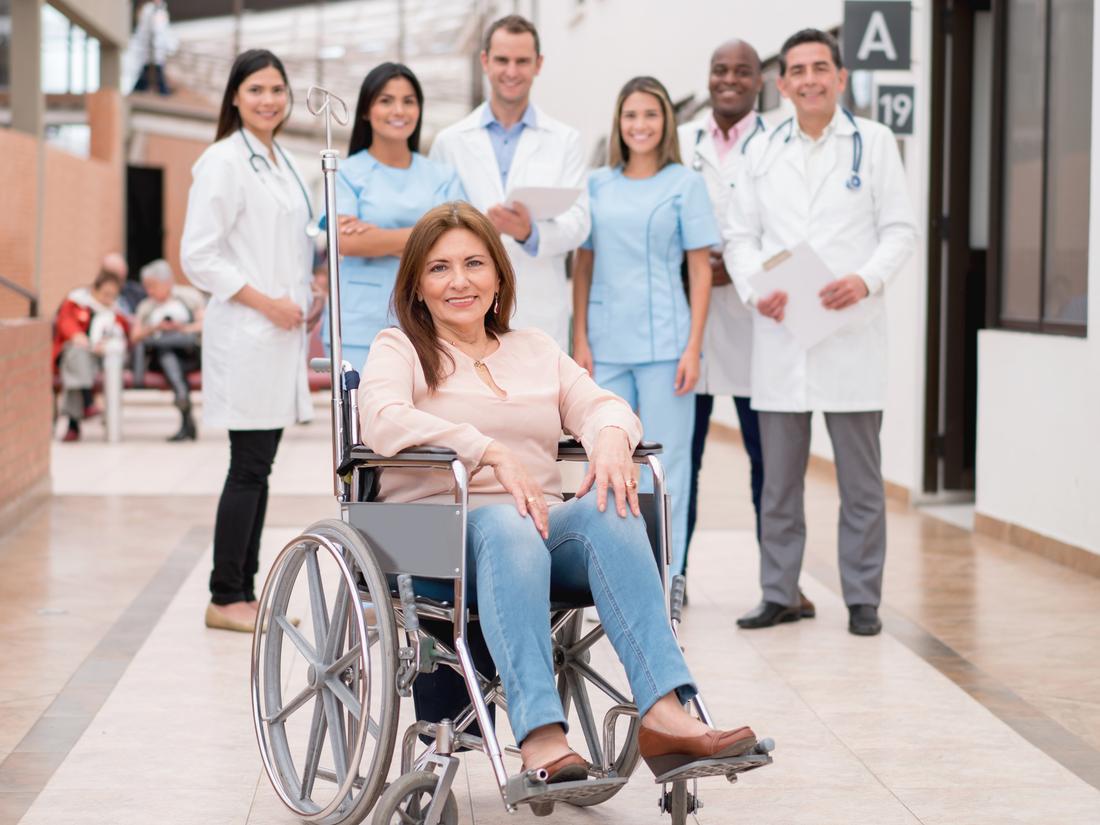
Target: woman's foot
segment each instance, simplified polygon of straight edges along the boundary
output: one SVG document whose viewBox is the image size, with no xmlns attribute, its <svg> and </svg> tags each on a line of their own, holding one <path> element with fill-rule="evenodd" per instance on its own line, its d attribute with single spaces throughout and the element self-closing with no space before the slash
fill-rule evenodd
<svg viewBox="0 0 1100 825">
<path fill-rule="evenodd" d="M 570 749 L 563 728 L 558 724 L 552 724 L 535 729 L 526 737 L 521 745 L 521 750 L 523 757 L 523 770 L 545 769 L 548 774 L 547 783 L 587 780 L 589 764 L 585 759 Z"/>
<path fill-rule="evenodd" d="M 208 628 L 250 633 L 254 632 L 257 612 L 248 602 L 241 601 L 226 605 L 208 604 L 205 615 L 205 624 Z"/>
<path fill-rule="evenodd" d="M 642 720 L 638 737 L 639 752 L 656 777 L 700 760 L 719 759 L 745 755 L 757 745 L 757 738 L 748 726 L 723 731 L 715 730 L 688 714 L 674 694 L 668 694 L 656 703 Z"/>
</svg>

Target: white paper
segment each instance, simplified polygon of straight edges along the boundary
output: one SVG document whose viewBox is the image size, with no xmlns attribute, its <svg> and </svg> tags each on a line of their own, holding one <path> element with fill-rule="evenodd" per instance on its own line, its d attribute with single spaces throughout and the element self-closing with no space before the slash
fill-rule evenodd
<svg viewBox="0 0 1100 825">
<path fill-rule="evenodd" d="M 508 192 L 505 199 L 505 205 L 510 206 L 517 201 L 525 206 L 531 215 L 532 220 L 548 220 L 554 218 L 568 210 L 576 201 L 583 189 L 579 188 L 554 187 L 519 187 Z"/>
<path fill-rule="evenodd" d="M 750 278 L 750 285 L 759 300 L 777 290 L 785 291 L 788 296 L 782 323 L 804 349 L 810 349 L 840 330 L 863 318 L 869 310 L 864 300 L 840 310 L 828 309 L 822 305 L 819 293 L 824 286 L 837 278 L 807 242 L 803 242 L 791 248 L 789 256 L 769 269 L 762 270 Z"/>
</svg>

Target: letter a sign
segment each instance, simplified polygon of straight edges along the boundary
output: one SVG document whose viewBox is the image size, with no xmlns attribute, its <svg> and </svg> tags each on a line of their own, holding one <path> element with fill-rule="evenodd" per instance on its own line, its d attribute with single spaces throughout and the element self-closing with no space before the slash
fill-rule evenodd
<svg viewBox="0 0 1100 825">
<path fill-rule="evenodd" d="M 910 69 L 911 3 L 890 1 L 880 2 L 873 0 L 848 0 L 844 6 L 844 18 L 842 30 L 843 56 L 846 67 L 852 70 L 905 70 Z"/>
</svg>

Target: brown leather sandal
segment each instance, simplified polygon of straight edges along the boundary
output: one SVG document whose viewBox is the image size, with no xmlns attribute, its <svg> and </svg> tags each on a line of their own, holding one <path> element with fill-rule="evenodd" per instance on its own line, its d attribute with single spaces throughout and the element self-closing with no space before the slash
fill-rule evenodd
<svg viewBox="0 0 1100 825">
<path fill-rule="evenodd" d="M 674 736 L 658 732 L 642 725 L 638 735 L 638 745 L 640 754 L 655 776 L 661 776 L 698 760 L 723 758 L 741 756 L 753 750 L 757 744 L 757 738 L 748 726 L 726 731 L 711 730 L 698 736 L 688 737 Z"/>
</svg>

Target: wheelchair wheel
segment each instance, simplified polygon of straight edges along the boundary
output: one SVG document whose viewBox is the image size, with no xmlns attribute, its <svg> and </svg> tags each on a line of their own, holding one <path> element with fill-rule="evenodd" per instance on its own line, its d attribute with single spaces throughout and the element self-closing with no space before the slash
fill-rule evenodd
<svg viewBox="0 0 1100 825">
<path fill-rule="evenodd" d="M 601 766 L 604 747 L 601 725 L 592 701 L 594 696 L 605 704 L 622 702 L 626 697 L 609 695 L 608 690 L 616 689 L 588 666 L 589 650 L 571 651 L 583 635 L 583 611 L 578 610 L 572 619 L 558 631 L 555 641 L 555 665 L 558 670 L 558 690 L 567 716 L 571 706 L 575 708 L 584 737 L 587 753 L 582 752 L 594 765 Z M 618 720 L 615 737 L 615 752 L 609 755 L 610 775 L 629 778 L 640 759 L 637 744 L 638 718 L 622 716 Z M 610 787 L 604 792 L 568 801 L 572 806 L 585 807 L 600 804 L 614 796 L 624 785 Z"/>
<path fill-rule="evenodd" d="M 274 562 L 259 603 L 259 619 L 267 631 L 253 635 L 251 687 L 254 723 L 265 770 L 278 796 L 298 817 L 322 825 L 353 825 L 363 820 L 383 789 L 395 745 L 399 700 L 395 688 L 397 632 L 388 586 L 366 541 L 357 531 L 337 519 L 316 523 L 287 545 Z M 302 628 L 295 627 L 294 614 L 302 616 Z"/>
<path fill-rule="evenodd" d="M 427 820 L 427 813 L 437 786 L 438 777 L 432 771 L 417 771 L 403 775 L 385 789 L 379 801 L 372 820 L 372 825 L 424 825 Z M 453 792 L 448 791 L 440 819 L 440 825 L 457 825 L 459 820 L 457 804 Z"/>
</svg>

